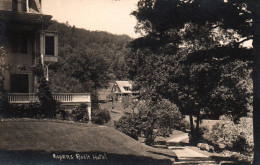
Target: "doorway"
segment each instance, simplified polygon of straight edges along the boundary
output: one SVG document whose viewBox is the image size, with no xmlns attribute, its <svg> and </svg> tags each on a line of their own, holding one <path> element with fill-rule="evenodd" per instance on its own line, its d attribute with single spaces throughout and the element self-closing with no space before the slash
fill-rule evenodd
<svg viewBox="0 0 260 165">
<path fill-rule="evenodd" d="M 29 93 L 29 75 L 27 74 L 11 74 L 10 77 L 10 85 L 11 87 L 10 92 L 13 93 Z"/>
</svg>

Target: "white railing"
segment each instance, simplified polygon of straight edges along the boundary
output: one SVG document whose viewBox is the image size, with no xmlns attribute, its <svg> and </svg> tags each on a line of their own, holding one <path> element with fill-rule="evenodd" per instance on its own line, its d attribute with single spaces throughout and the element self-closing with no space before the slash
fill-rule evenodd
<svg viewBox="0 0 260 165">
<path fill-rule="evenodd" d="M 60 102 L 65 103 L 78 103 L 91 102 L 90 98 L 90 94 L 88 93 L 54 93 L 53 95 L 54 99 Z"/>
<path fill-rule="evenodd" d="M 53 93 L 53 98 L 58 101 L 62 103 L 89 103 L 91 102 L 90 95 L 89 93 Z M 10 93 L 6 96 L 8 96 L 8 99 L 9 103 L 25 103 L 34 102 L 38 102 L 39 100 L 36 94 L 34 93 Z"/>
<path fill-rule="evenodd" d="M 8 102 L 11 103 L 25 103 L 34 102 L 38 102 L 38 96 L 37 98 L 36 94 L 32 93 L 9 93 L 8 96 Z"/>
</svg>

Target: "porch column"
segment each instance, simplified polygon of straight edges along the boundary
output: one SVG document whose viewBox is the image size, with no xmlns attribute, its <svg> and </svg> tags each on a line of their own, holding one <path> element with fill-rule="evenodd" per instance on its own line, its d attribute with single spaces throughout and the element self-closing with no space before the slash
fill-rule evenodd
<svg viewBox="0 0 260 165">
<path fill-rule="evenodd" d="M 88 111 L 89 121 L 91 121 L 91 104 L 88 104 L 88 108 L 87 109 Z"/>
<path fill-rule="evenodd" d="M 43 68 L 44 71 L 44 59 L 45 49 L 45 45 L 44 47 L 45 43 L 44 32 L 41 32 L 40 35 L 40 50 L 41 60 Z"/>
</svg>

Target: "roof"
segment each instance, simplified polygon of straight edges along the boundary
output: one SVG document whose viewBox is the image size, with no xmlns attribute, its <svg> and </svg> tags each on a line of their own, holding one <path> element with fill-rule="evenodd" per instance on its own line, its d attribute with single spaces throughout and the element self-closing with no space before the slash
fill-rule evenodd
<svg viewBox="0 0 260 165">
<path fill-rule="evenodd" d="M 122 93 L 126 93 L 124 94 L 131 93 L 132 93 L 132 81 L 116 81 L 116 84 L 119 88 L 121 92 Z M 128 87 L 129 89 L 130 90 L 126 90 L 125 87 Z"/>
<path fill-rule="evenodd" d="M 1 21 L 22 22 L 21 23 L 39 24 L 48 24 L 52 23 L 50 21 L 52 17 L 51 15 L 39 14 L 23 12 L 16 12 L 0 10 L 0 17 Z"/>
</svg>

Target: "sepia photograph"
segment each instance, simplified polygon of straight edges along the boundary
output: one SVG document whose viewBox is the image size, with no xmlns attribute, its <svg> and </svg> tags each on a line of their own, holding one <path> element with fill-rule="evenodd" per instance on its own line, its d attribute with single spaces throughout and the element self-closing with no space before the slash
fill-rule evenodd
<svg viewBox="0 0 260 165">
<path fill-rule="evenodd" d="M 91 165 L 260 165 L 260 0 L 0 0 L 0 165 L 72 165 L 76 164 Z"/>
</svg>

